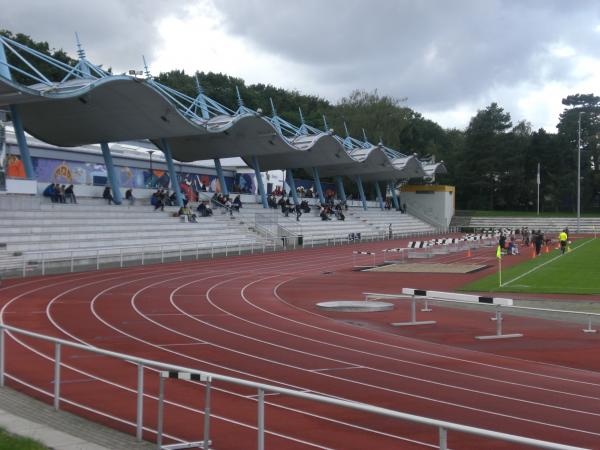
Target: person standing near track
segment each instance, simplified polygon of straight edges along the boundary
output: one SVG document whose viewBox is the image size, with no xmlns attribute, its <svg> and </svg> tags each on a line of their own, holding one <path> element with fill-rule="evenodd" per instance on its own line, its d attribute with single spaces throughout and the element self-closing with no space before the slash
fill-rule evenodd
<svg viewBox="0 0 600 450">
<path fill-rule="evenodd" d="M 538 257 L 541 251 L 541 247 L 544 240 L 544 238 L 543 233 L 539 229 L 535 235 L 534 246 L 535 244 L 535 253 Z"/>
<path fill-rule="evenodd" d="M 560 246 L 561 254 L 564 254 L 565 253 L 567 244 L 568 236 L 565 229 L 559 235 Z"/>
</svg>

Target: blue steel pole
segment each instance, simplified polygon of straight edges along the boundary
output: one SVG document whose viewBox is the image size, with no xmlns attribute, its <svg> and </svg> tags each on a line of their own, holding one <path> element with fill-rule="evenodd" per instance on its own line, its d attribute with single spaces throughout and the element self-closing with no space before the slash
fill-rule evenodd
<svg viewBox="0 0 600 450">
<path fill-rule="evenodd" d="M 363 209 L 366 211 L 367 209 L 367 205 L 364 191 L 362 181 L 360 175 L 356 175 L 356 181 L 359 192 L 359 195 L 363 205 Z"/>
<path fill-rule="evenodd" d="M 177 177 L 174 165 L 170 147 L 168 143 L 165 139 L 161 139 L 161 144 L 163 153 L 164 153 L 168 168 L 171 184 L 171 188 L 175 191 L 177 202 L 177 206 L 182 207 L 183 205 L 183 200 L 180 188 L 179 181 Z"/>
<path fill-rule="evenodd" d="M 296 206 L 299 205 L 299 201 L 297 195 L 296 187 L 292 171 L 291 169 L 287 169 L 287 183 L 290 187 L 290 188 L 294 203 Z"/>
<path fill-rule="evenodd" d="M 256 155 L 252 155 L 252 162 L 255 172 L 256 179 L 258 188 L 262 201 L 264 208 L 268 208 L 267 198 L 266 196 L 266 192 L 262 178 L 258 161 Z"/>
<path fill-rule="evenodd" d="M 115 204 L 122 204 L 122 197 L 120 189 L 120 181 L 115 169 L 109 147 L 107 143 L 102 143 L 100 144 L 105 164 L 110 185 L 112 190 L 113 200 Z"/>
<path fill-rule="evenodd" d="M 383 199 L 381 195 L 381 189 L 379 186 L 379 182 L 376 181 L 375 184 L 375 192 L 377 195 L 377 199 L 379 202 L 379 206 L 383 211 Z"/>
<path fill-rule="evenodd" d="M 17 106 L 14 105 L 10 105 L 10 111 L 15 132 L 20 152 L 20 157 L 24 167 L 27 178 L 32 180 L 36 178 L 29 150 Z M 4 47 L 0 41 L 0 76 L 8 80 L 12 80 L 12 76 L 9 68 L 7 65 L 7 60 Z"/>
<path fill-rule="evenodd" d="M 400 210 L 400 206 L 398 197 L 396 191 L 394 182 L 391 182 L 389 186 L 392 194 L 392 198 L 395 210 L 398 211 Z"/>
<path fill-rule="evenodd" d="M 338 190 L 338 195 L 341 201 L 345 203 L 347 200 L 343 183 L 343 181 L 342 177 L 338 175 L 337 177 L 336 175 L 336 179 Z"/>
<path fill-rule="evenodd" d="M 317 168 L 313 166 L 313 175 L 316 186 L 317 191 L 319 198 L 321 204 L 325 204 L 325 200 Z"/>
<path fill-rule="evenodd" d="M 229 195 L 228 187 L 227 186 L 224 175 L 222 167 L 220 161 L 220 159 L 216 158 L 214 160 L 215 167 L 217 171 L 218 176 L 221 188 L 221 192 L 225 195 Z"/>
</svg>

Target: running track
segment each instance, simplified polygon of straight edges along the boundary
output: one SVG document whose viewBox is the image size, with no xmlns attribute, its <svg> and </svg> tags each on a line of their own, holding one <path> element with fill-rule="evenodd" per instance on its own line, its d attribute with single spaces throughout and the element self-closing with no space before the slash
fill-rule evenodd
<svg viewBox="0 0 600 450">
<path fill-rule="evenodd" d="M 524 340 L 475 342 L 472 336 L 494 332 L 487 313 L 438 308 L 428 317 L 440 322 L 433 328 L 396 329 L 387 324 L 407 318 L 408 305 L 401 303 L 395 311 L 371 315 L 323 314 L 314 308 L 316 300 L 361 299 L 363 291 L 399 292 L 402 287 L 447 289 L 493 271 L 493 267 L 474 275 L 353 273 L 351 250 L 373 250 L 400 245 L 399 241 L 210 260 L 10 281 L 0 289 L 1 318 L 5 324 L 147 358 L 311 392 L 355 400 L 414 414 L 583 447 L 600 448 L 600 374 L 596 372 L 600 354 L 597 336 L 585 335 L 574 325 L 519 318 L 508 320 L 505 327 L 527 327 Z M 266 395 L 267 449 L 407 449 L 436 447 L 438 430 L 278 395 Z M 135 419 L 136 366 L 76 350 L 63 348 L 61 407 L 130 433 Z M 212 445 L 220 450 L 256 447 L 256 391 L 221 383 L 213 383 Z M 7 384 L 51 402 L 53 347 L 28 338 L 11 336 L 7 341 Z M 201 439 L 203 399 L 202 383 L 167 380 L 166 385 L 165 431 L 177 440 Z M 158 376 L 148 367 L 145 371 L 144 438 L 155 440 Z M 450 432 L 449 447 L 474 449 L 517 448 L 511 445 Z M 473 258 L 492 262 L 494 249 L 478 250 Z M 449 262 L 462 257 L 453 254 L 436 260 Z"/>
</svg>

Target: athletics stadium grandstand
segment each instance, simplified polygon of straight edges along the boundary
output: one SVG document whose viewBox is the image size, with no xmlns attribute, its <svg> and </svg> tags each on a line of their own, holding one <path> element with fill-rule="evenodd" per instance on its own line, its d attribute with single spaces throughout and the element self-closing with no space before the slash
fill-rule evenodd
<svg viewBox="0 0 600 450">
<path fill-rule="evenodd" d="M 12 122 L 0 131 L 3 167 L 0 201 L 3 283 L 0 290 L 0 394 L 8 406 L 8 387 L 41 401 L 36 410 L 52 409 L 53 427 L 74 422 L 65 411 L 130 435 L 106 437 L 96 430 L 81 437 L 105 448 L 144 448 L 144 441 L 162 449 L 194 448 L 235 449 L 401 449 L 433 448 L 496 449 L 533 447 L 559 449 L 591 448 L 598 443 L 599 374 L 528 359 L 497 343 L 522 333 L 503 333 L 501 307 L 511 307 L 512 299 L 405 289 L 411 283 L 456 289 L 459 281 L 493 273 L 494 233 L 461 236 L 449 229 L 455 191 L 450 186 L 407 186 L 407 180 L 429 178 L 445 170 L 442 162 L 426 161 L 368 141 L 337 135 L 324 122 L 322 131 L 305 123 L 300 112 L 299 127 L 280 118 L 273 104 L 271 116 L 247 108 L 238 93 L 238 105 L 223 106 L 204 94 L 200 85 L 194 98 L 155 81 L 149 72 L 115 75 L 88 61 L 80 45 L 74 68 L 0 36 L 0 106 Z M 496 333 L 469 347 L 444 324 L 423 339 L 417 326 L 447 319 L 462 332 L 484 334 L 490 322 L 488 311 L 468 314 L 456 308 L 422 308 L 437 320 L 417 321 L 416 296 L 443 302 L 449 299 L 496 307 Z M 436 267 L 459 263 L 459 272 L 434 274 L 433 263 L 425 273 L 380 270 L 377 258 L 385 253 L 411 249 L 406 255 L 433 261 Z M 295 207 L 306 201 L 312 210 L 298 217 L 271 209 L 264 171 L 286 171 L 285 186 Z M 238 211 L 213 203 L 214 214 L 189 224 L 187 214 L 174 216 L 186 202 L 210 202 L 214 194 L 239 195 L 244 205 Z M 317 302 L 358 299 L 362 307 L 375 308 L 380 299 L 399 303 L 372 316 L 320 311 Z M 42 194 L 49 183 L 74 184 L 78 203 L 53 203 Z M 149 206 L 152 192 L 160 186 L 173 192 L 173 204 L 162 209 Z M 345 220 L 322 220 L 317 207 L 332 201 L 341 204 Z M 343 177 L 356 182 L 357 199 L 347 198 Z M 43 70 L 49 65 L 65 74 L 61 81 L 50 80 Z M 372 260 L 367 271 L 357 270 L 353 258 Z M 363 183 L 373 183 L 377 198 L 367 200 Z M 305 184 L 316 191 L 312 198 L 300 196 Z M 241 158 L 244 164 L 221 164 L 223 158 Z M 16 72 L 30 80 L 26 86 L 13 80 Z M 297 170 L 313 175 L 309 181 L 294 176 Z M 101 197 L 109 186 L 114 206 Z M 398 322 L 398 314 L 411 313 L 410 322 Z M 137 201 L 124 199 L 123 190 L 130 189 Z M 9 63 L 8 54 L 18 55 L 19 66 Z M 481 346 L 492 338 L 495 352 Z"/>
</svg>

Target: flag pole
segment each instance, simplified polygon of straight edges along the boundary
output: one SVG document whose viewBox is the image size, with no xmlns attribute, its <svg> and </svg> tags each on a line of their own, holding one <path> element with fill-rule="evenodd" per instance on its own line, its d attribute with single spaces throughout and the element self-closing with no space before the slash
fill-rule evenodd
<svg viewBox="0 0 600 450">
<path fill-rule="evenodd" d="M 499 287 L 502 287 L 502 277 L 501 273 L 502 269 L 501 263 L 502 259 L 502 253 L 500 245 L 498 243 L 497 249 L 496 256 L 498 260 L 499 264 Z"/>
<path fill-rule="evenodd" d="M 537 216 L 539 216 L 540 210 L 540 185 L 541 181 L 540 172 L 540 164 L 538 161 L 537 172 Z"/>
</svg>

